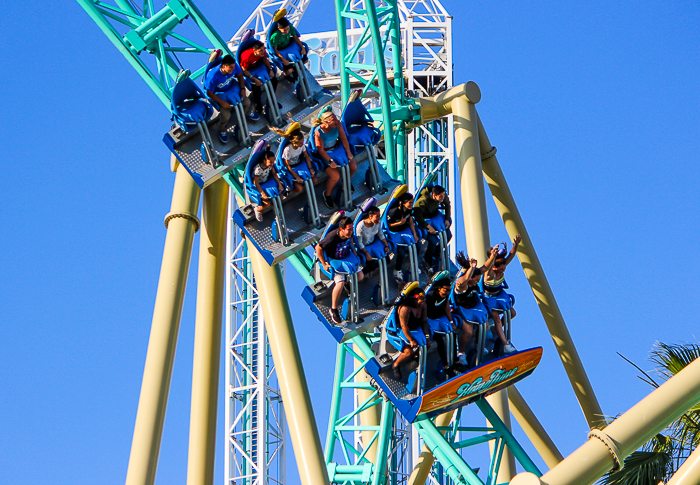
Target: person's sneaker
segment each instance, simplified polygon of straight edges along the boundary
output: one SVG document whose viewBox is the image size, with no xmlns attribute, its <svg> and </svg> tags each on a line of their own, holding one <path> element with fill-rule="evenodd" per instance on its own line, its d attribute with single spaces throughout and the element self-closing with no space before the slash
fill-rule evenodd
<svg viewBox="0 0 700 485">
<path fill-rule="evenodd" d="M 262 211 L 254 210 L 256 220 L 262 223 L 263 219 Z"/>
<path fill-rule="evenodd" d="M 220 141 L 224 144 L 226 144 L 228 140 L 228 137 L 226 132 L 219 132 L 219 137 Z"/>
<path fill-rule="evenodd" d="M 403 284 L 404 282 L 402 272 L 399 270 L 394 270 L 393 275 L 399 284 Z"/>
<path fill-rule="evenodd" d="M 518 350 L 511 344 L 513 343 L 509 342 L 504 346 L 503 345 L 503 350 L 504 354 L 510 354 L 515 352 Z"/>
<path fill-rule="evenodd" d="M 393 373 L 393 377 L 394 379 L 399 381 L 402 380 L 402 374 L 400 368 L 397 366 L 393 367 L 392 366 Z"/>
<path fill-rule="evenodd" d="M 467 365 L 466 355 L 462 352 L 459 352 L 457 356 L 458 356 L 458 358 L 459 364 L 463 365 Z"/>
<path fill-rule="evenodd" d="M 341 324 L 342 323 L 342 319 L 338 310 L 339 309 L 333 309 L 333 308 L 329 310 L 329 314 L 333 323 L 337 324 Z"/>
<path fill-rule="evenodd" d="M 332 197 L 328 195 L 324 195 L 324 203 L 327 208 L 332 209 L 333 209 L 334 205 L 334 203 Z"/>
<path fill-rule="evenodd" d="M 259 114 L 254 111 L 250 111 L 252 112 L 245 116 L 250 120 L 255 121 L 256 121 L 260 118 Z"/>
</svg>

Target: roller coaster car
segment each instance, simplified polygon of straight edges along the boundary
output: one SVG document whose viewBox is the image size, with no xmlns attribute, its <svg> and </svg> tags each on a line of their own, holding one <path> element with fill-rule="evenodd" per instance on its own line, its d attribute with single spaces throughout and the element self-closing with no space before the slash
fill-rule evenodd
<svg viewBox="0 0 700 485">
<path fill-rule="evenodd" d="M 397 381 L 391 372 L 387 372 L 396 357 L 403 347 L 403 342 L 400 337 L 395 305 L 382 326 L 381 340 L 373 345 L 376 356 L 369 360 L 365 366 L 365 370 L 371 377 L 371 383 L 381 391 L 396 407 L 409 422 L 435 416 L 468 404 L 483 396 L 496 392 L 530 375 L 538 364 L 542 354 L 542 348 L 538 347 L 498 357 L 491 353 L 491 360 L 478 362 L 476 366 L 463 373 L 443 382 L 437 371 L 443 367 L 434 344 L 420 346 L 418 359 L 401 364 L 403 378 Z M 476 336 L 470 343 L 480 355 L 490 355 L 482 349 L 483 339 Z M 408 285 L 402 292 L 404 294 L 411 290 L 412 286 Z M 431 283 L 424 291 L 430 291 Z M 448 347 L 448 357 L 451 352 Z"/>
<path fill-rule="evenodd" d="M 306 78 L 303 59 L 300 48 L 295 42 L 291 42 L 290 45 L 283 49 L 278 49 L 279 53 L 289 62 L 292 64 L 296 75 L 295 89 L 295 93 L 300 102 L 305 103 L 311 103 L 311 90 Z M 273 19 L 268 28 L 266 38 L 266 47 L 270 61 L 281 71 L 284 72 L 284 64 L 282 59 L 278 57 L 270 42 L 271 37 L 277 28 L 279 20 L 286 15 L 286 9 L 281 9 L 274 14 Z M 302 43 L 308 54 L 309 48 L 306 43 Z"/>
<path fill-rule="evenodd" d="M 252 206 L 246 205 L 234 213 L 233 220 L 243 231 L 248 240 L 254 244 L 269 264 L 277 264 L 297 252 L 318 241 L 323 231 L 323 220 L 331 216 L 335 210 L 320 206 L 317 202 L 323 200 L 323 192 L 327 175 L 318 165 L 316 175 L 319 182 L 313 189 L 313 200 L 310 204 L 308 188 L 312 183 L 305 183 L 306 193 L 292 193 L 281 202 L 288 239 L 280 238 L 277 226 L 273 228 L 267 219 L 260 222 L 255 219 Z M 377 204 L 384 204 L 389 199 L 389 194 L 379 194 L 366 185 L 364 174 L 369 168 L 369 161 L 365 159 L 365 153 L 360 153 L 355 159 L 358 169 L 351 180 L 356 191 L 351 192 L 350 200 L 352 208 L 346 215 L 353 216 L 356 210 L 354 206 L 372 195 L 377 198 Z M 379 170 L 383 186 L 393 189 L 400 183 L 392 179 L 381 166 Z M 318 211 L 319 217 L 315 221 L 314 210 Z M 318 159 L 311 157 L 316 164 Z M 305 161 L 300 165 L 306 167 Z"/>
<path fill-rule="evenodd" d="M 228 143 L 222 144 L 218 137 L 210 137 L 212 152 L 222 164 L 216 169 L 209 163 L 206 156 L 202 154 L 201 143 L 196 131 L 187 131 L 177 124 L 162 138 L 165 144 L 189 172 L 200 188 L 206 187 L 234 168 L 246 162 L 247 158 L 251 151 L 253 142 L 261 139 L 271 142 L 279 137 L 267 129 L 267 121 L 261 118 L 255 121 L 247 120 L 240 109 L 241 121 L 238 120 L 238 109 L 234 109 L 232 116 L 232 125 L 227 128 L 229 139 Z M 301 104 L 294 91 L 294 87 L 285 82 L 279 83 L 276 93 L 277 101 L 283 105 L 279 111 L 291 122 L 296 121 L 302 123 L 315 115 L 315 112 L 331 103 L 334 97 L 331 93 L 322 88 L 308 71 L 304 70 L 305 79 L 309 87 L 311 102 Z M 219 116 L 215 116 L 206 123 L 215 130 Z M 245 124 L 247 128 L 237 128 Z"/>
<path fill-rule="evenodd" d="M 391 296 L 399 293 L 405 285 L 387 277 L 391 263 L 384 257 L 386 269 L 382 269 L 381 262 L 379 270 L 365 276 L 361 282 L 354 287 L 353 299 L 349 298 L 344 301 L 343 315 L 350 315 L 345 305 L 356 304 L 356 314 L 361 323 L 354 322 L 351 318 L 347 318 L 342 324 L 336 324 L 330 320 L 329 313 L 331 306 L 331 294 L 334 284 L 331 277 L 317 266 L 315 270 L 315 284 L 304 288 L 302 296 L 319 319 L 327 328 L 336 341 L 340 343 L 376 326 L 390 314 L 394 307 L 387 307 L 386 302 L 391 301 Z M 380 244 L 382 248 L 377 247 L 375 253 L 378 257 L 383 255 L 383 244 L 375 242 L 374 244 Z M 422 284 L 428 284 L 427 275 L 421 274 Z M 376 202 L 368 200 L 362 205 L 366 208 Z M 354 228 L 359 224 L 360 212 L 355 219 Z M 385 294 L 381 288 L 385 287 Z M 384 282 L 381 275 L 384 274 Z"/>
</svg>

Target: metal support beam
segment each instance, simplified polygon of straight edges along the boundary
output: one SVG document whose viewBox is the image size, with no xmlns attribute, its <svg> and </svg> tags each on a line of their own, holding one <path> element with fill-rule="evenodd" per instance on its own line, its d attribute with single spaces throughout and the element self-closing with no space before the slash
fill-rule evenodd
<svg viewBox="0 0 700 485">
<path fill-rule="evenodd" d="M 512 481 L 510 485 L 590 485 L 604 474 L 620 466 L 624 459 L 655 435 L 700 401 L 700 359 L 696 359 L 682 370 L 602 430 L 595 430 L 587 442 L 539 479 L 534 475 L 527 473 L 521 473 Z"/>
<path fill-rule="evenodd" d="M 697 485 L 700 481 L 700 446 L 690 455 L 667 483 L 667 485 Z"/>
<path fill-rule="evenodd" d="M 266 296 L 260 302 L 268 333 L 271 350 L 275 364 L 286 416 L 290 425 L 290 435 L 294 450 L 302 485 L 328 485 L 329 483 L 317 428 L 294 329 L 282 275 L 278 265 L 270 266 L 251 243 L 247 245 L 259 293 Z"/>
<path fill-rule="evenodd" d="M 563 457 L 537 418 L 514 385 L 508 388 L 508 397 L 512 413 L 539 454 L 550 469 L 563 460 Z"/>
<path fill-rule="evenodd" d="M 496 149 L 491 145 L 480 119 L 478 119 L 478 132 L 481 149 L 483 173 L 510 238 L 520 233 L 522 241 L 517 250 L 518 257 L 558 352 L 589 427 L 600 428 L 606 425 L 603 414 L 592 387 L 568 330 L 528 234 L 496 157 Z"/>
<path fill-rule="evenodd" d="M 219 180 L 203 190 L 202 221 L 202 230 L 200 236 L 200 243 L 193 367 L 187 476 L 187 485 L 213 485 L 216 441 L 216 430 L 222 327 L 224 292 L 226 268 L 226 230 L 228 199 L 228 184 L 223 180 Z"/>
<path fill-rule="evenodd" d="M 200 190 L 183 165 L 172 163 L 177 172 L 170 211 L 165 220 L 167 230 L 146 359 L 125 485 L 153 485 L 155 478 L 164 420 L 182 311 L 194 235 L 200 226 L 196 216 L 199 203 Z"/>
<path fill-rule="evenodd" d="M 459 166 L 463 213 L 464 213 L 466 242 L 470 257 L 476 258 L 482 265 L 486 260 L 491 246 L 486 206 L 477 124 L 477 117 L 475 105 L 480 99 L 478 88 L 475 84 L 476 89 L 472 89 L 471 98 L 467 96 L 459 96 L 452 100 L 451 109 L 454 116 L 455 136 Z M 507 389 L 487 397 L 488 401 L 504 424 L 510 429 L 510 418 L 507 399 Z M 508 482 L 515 475 L 515 462 L 512 454 L 506 450 L 498 472 L 498 483 Z M 492 454 L 497 451 L 492 446 Z"/>
</svg>

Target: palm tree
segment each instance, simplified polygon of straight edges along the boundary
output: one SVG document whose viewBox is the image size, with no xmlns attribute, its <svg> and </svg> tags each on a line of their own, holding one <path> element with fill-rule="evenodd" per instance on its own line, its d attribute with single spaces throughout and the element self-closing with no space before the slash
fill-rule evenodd
<svg viewBox="0 0 700 485">
<path fill-rule="evenodd" d="M 603 485 L 656 485 L 665 483 L 675 472 L 700 442 L 700 402 L 654 437 L 640 449 L 634 452 L 625 459 L 623 468 L 604 477 L 599 481 Z M 700 344 L 669 345 L 658 341 L 650 353 L 650 359 L 657 367 L 654 371 L 662 383 L 675 375 L 682 369 L 700 356 Z M 656 389 L 661 385 L 649 374 L 621 355 L 621 357 L 638 369 L 642 374 L 639 378 Z"/>
</svg>

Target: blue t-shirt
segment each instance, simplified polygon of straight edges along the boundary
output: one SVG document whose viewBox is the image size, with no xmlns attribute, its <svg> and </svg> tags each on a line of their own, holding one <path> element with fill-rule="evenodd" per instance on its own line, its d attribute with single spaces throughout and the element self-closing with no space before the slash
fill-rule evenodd
<svg viewBox="0 0 700 485">
<path fill-rule="evenodd" d="M 228 91 L 234 86 L 238 87 L 237 76 L 243 72 L 236 62 L 233 72 L 229 74 L 223 74 L 220 69 L 221 61 L 218 59 L 212 63 L 216 65 L 210 69 L 204 81 L 204 88 L 215 93 L 222 93 Z"/>
</svg>

